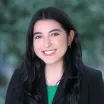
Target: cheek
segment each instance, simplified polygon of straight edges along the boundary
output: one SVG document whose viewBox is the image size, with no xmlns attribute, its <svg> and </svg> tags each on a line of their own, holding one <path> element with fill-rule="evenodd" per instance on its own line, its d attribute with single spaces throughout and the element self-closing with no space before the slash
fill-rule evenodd
<svg viewBox="0 0 104 104">
<path fill-rule="evenodd" d="M 60 54 L 64 56 L 68 48 L 68 42 L 67 37 L 63 37 L 60 42 L 59 45 L 60 49 L 59 47 Z"/>
<path fill-rule="evenodd" d="M 68 40 L 66 36 L 62 37 L 59 41 L 59 45 L 64 48 L 67 48 L 68 46 Z"/>
<path fill-rule="evenodd" d="M 37 42 L 33 42 L 34 53 L 35 52 L 37 54 L 40 48 L 40 44 Z"/>
</svg>

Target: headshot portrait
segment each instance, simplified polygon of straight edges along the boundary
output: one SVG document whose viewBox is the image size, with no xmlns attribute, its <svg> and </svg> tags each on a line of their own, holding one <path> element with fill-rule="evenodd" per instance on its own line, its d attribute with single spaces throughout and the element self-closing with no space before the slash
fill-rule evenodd
<svg viewBox="0 0 104 104">
<path fill-rule="evenodd" d="M 15 69 L 8 85 L 7 91 L 6 93 L 5 104 L 104 104 L 104 84 L 103 80 L 102 73 L 101 71 L 84 64 L 82 57 L 82 43 L 80 39 L 80 36 L 77 30 L 76 25 L 75 27 L 73 21 L 71 18 L 65 11 L 57 7 L 54 7 L 50 6 L 52 7 L 41 8 L 39 9 L 35 12 L 30 20 L 27 31 L 25 45 L 26 43 L 26 50 L 24 56 L 24 57 L 20 66 Z"/>
</svg>

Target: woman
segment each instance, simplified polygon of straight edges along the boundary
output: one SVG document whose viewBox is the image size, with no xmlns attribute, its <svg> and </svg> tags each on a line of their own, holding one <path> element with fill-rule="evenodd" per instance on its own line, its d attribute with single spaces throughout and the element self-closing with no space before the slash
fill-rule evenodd
<svg viewBox="0 0 104 104">
<path fill-rule="evenodd" d="M 71 21 L 66 14 L 62 11 L 56 8 L 52 7 L 47 7 L 49 8 L 44 8 L 36 12 L 31 21 L 28 29 L 26 45 L 26 51 L 25 58 L 20 68 L 16 70 L 15 71 L 13 75 L 9 84 L 6 97 L 5 104 L 104 104 L 104 87 L 101 72 L 94 69 L 88 67 L 83 64 L 82 59 L 82 55 L 80 42 L 79 37 L 76 30 L 72 24 Z"/>
</svg>

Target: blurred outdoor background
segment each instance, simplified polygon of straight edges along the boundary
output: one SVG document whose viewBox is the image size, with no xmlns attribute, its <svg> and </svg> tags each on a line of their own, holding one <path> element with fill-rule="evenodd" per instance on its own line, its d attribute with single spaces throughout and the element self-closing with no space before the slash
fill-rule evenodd
<svg viewBox="0 0 104 104">
<path fill-rule="evenodd" d="M 54 6 L 63 9 L 71 18 L 79 33 L 81 41 L 83 52 L 83 60 L 85 64 L 102 71 L 103 73 L 104 71 L 104 0 L 0 0 L 0 104 L 4 104 L 5 97 L 8 84 L 15 68 L 19 66 L 19 65 L 22 61 L 25 51 L 25 42 L 27 29 L 32 16 L 39 9 L 43 7 Z"/>
</svg>

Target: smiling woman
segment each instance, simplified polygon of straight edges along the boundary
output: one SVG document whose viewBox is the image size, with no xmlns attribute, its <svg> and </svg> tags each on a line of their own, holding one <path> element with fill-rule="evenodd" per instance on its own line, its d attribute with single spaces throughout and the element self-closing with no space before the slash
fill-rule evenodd
<svg viewBox="0 0 104 104">
<path fill-rule="evenodd" d="M 102 76 L 100 71 L 88 67 L 83 64 L 82 59 L 82 53 L 80 41 L 78 34 L 75 28 L 72 24 L 71 21 L 67 15 L 61 10 L 57 8 L 51 7 L 47 7 L 49 8 L 43 8 L 36 12 L 31 21 L 28 30 L 26 44 L 26 51 L 25 58 L 19 69 L 16 69 L 13 75 L 9 84 L 6 97 L 5 104 L 104 104 L 104 88 Z"/>
<path fill-rule="evenodd" d="M 74 31 L 71 30 L 69 33 L 69 34 L 68 36 L 66 32 L 58 22 L 54 20 L 44 19 L 46 20 L 40 20 L 35 23 L 33 31 L 34 36 L 33 43 L 34 51 L 38 57 L 46 63 L 46 68 L 47 66 L 47 64 L 52 64 L 61 63 L 62 65 L 64 55 L 67 49 L 68 45 L 70 45 L 74 36 Z M 45 57 L 48 56 L 50 57 Z M 44 25 L 45 23 L 45 27 Z"/>
</svg>

